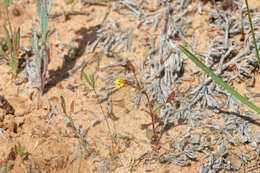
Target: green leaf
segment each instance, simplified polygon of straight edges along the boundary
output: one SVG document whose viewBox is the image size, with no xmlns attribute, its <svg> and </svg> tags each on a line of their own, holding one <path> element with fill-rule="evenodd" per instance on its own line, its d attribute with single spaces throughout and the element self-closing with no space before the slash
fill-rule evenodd
<svg viewBox="0 0 260 173">
<path fill-rule="evenodd" d="M 69 52 L 69 56 L 72 60 L 75 59 L 75 58 L 77 54 L 78 53 L 76 48 L 75 48 L 71 49 L 71 51 Z"/>
<path fill-rule="evenodd" d="M 214 80 L 224 88 L 231 94 L 236 98 L 242 102 L 244 104 L 258 113 L 260 113 L 260 108 L 255 105 L 249 101 L 244 97 L 242 96 L 238 93 L 226 83 L 218 76 L 211 71 L 208 67 L 201 62 L 190 52 L 184 47 L 183 46 L 179 46 L 180 50 L 186 55 L 198 66 Z"/>
<path fill-rule="evenodd" d="M 86 82 L 91 86 L 92 86 L 90 81 L 86 73 L 84 72 L 83 71 L 83 76 Z"/>
<path fill-rule="evenodd" d="M 249 1 L 245 0 L 247 9 L 248 16 L 250 25 L 250 29 L 251 29 L 252 36 L 254 43 L 256 54 L 257 60 L 258 58 L 258 64 L 260 70 L 260 59 L 259 52 L 255 36 L 253 25 L 251 17 L 249 8 L 248 3 L 248 2 Z"/>
<path fill-rule="evenodd" d="M 18 146 L 17 149 L 18 153 L 20 157 L 23 157 L 25 149 L 25 146 Z"/>
<path fill-rule="evenodd" d="M 94 74 L 93 76 L 93 74 L 89 76 L 91 83 L 91 84 L 94 89 L 95 83 Z"/>
<path fill-rule="evenodd" d="M 162 106 L 164 104 L 159 103 L 155 103 L 157 104 L 154 104 L 152 110 L 154 113 L 158 111 Z"/>
<path fill-rule="evenodd" d="M 140 84 L 140 89 L 143 89 L 145 86 L 144 82 L 140 81 L 139 86 Z M 137 80 L 137 82 L 138 82 L 138 81 Z"/>
<path fill-rule="evenodd" d="M 149 130 L 148 131 L 147 129 L 146 134 L 147 139 L 151 140 L 153 136 L 153 132 Z"/>
<path fill-rule="evenodd" d="M 2 0 L 3 3 L 5 7 L 9 7 L 9 3 L 10 5 L 9 0 Z"/>
</svg>

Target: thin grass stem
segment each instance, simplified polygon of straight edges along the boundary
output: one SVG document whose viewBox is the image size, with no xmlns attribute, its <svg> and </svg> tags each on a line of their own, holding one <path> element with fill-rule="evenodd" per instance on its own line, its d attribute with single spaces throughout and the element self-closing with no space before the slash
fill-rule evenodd
<svg viewBox="0 0 260 173">
<path fill-rule="evenodd" d="M 249 1 L 245 0 L 246 5 L 247 9 L 248 18 L 249 20 L 251 32 L 252 32 L 252 36 L 254 43 L 256 54 L 258 61 L 258 66 L 260 70 L 260 61 L 259 52 L 255 36 L 253 25 L 251 16 L 249 7 L 248 2 Z"/>
</svg>

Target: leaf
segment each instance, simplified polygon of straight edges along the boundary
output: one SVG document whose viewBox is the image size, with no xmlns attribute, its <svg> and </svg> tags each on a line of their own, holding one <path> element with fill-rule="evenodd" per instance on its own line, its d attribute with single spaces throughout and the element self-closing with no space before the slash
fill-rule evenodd
<svg viewBox="0 0 260 173">
<path fill-rule="evenodd" d="M 47 13 L 51 10 L 52 2 L 51 0 L 48 4 L 48 1 L 46 0 L 36 0 L 36 8 L 38 16 L 40 20 L 40 31 L 42 35 L 41 40 L 42 43 L 45 43 L 46 41 L 48 30 L 48 15 Z"/>
<path fill-rule="evenodd" d="M 162 106 L 164 104 L 159 103 L 155 103 L 157 104 L 154 104 L 152 110 L 154 113 L 158 111 Z"/>
<path fill-rule="evenodd" d="M 130 70 L 134 73 L 135 73 L 135 68 L 133 64 L 128 60 L 126 63 Z"/>
<path fill-rule="evenodd" d="M 9 3 L 10 5 L 9 0 L 2 0 L 3 3 L 5 7 L 9 7 Z"/>
<path fill-rule="evenodd" d="M 89 76 L 91 83 L 91 84 L 94 89 L 95 83 L 94 74 L 93 76 L 93 74 Z"/>
<path fill-rule="evenodd" d="M 48 18 L 46 10 L 44 7 L 40 7 L 42 8 L 41 11 L 39 19 L 40 19 L 40 32 L 42 33 L 42 37 L 41 38 L 42 42 L 45 42 L 46 40 L 48 29 Z"/>
<path fill-rule="evenodd" d="M 184 47 L 183 46 L 179 46 L 180 50 L 186 55 L 198 66 L 214 80 L 231 94 L 236 98 L 242 102 L 242 103 L 246 105 L 250 108 L 254 110 L 258 113 L 260 113 L 260 108 L 255 105 L 249 101 L 244 97 L 242 96 L 238 93 L 226 83 L 218 76 L 213 72 L 205 65 L 201 62 L 190 52 Z"/>
<path fill-rule="evenodd" d="M 77 53 L 78 53 L 76 48 L 73 48 L 69 53 L 69 58 L 70 56 L 69 62 L 71 58 L 72 60 L 75 59 L 76 55 L 77 57 Z"/>
<path fill-rule="evenodd" d="M 36 64 L 38 69 L 36 70 L 40 71 L 41 65 L 42 64 L 42 60 L 40 54 L 38 44 L 38 38 L 35 26 L 33 24 L 32 27 L 33 36 L 30 36 L 30 43 L 32 47 L 32 49 L 35 55 L 36 59 Z"/>
<path fill-rule="evenodd" d="M 166 99 L 166 103 L 167 103 L 171 102 L 175 95 L 175 91 L 172 91 L 168 96 L 167 101 Z"/>
<path fill-rule="evenodd" d="M 84 72 L 83 71 L 83 76 L 86 82 L 91 86 L 92 86 L 90 81 L 86 73 Z"/>
<path fill-rule="evenodd" d="M 32 28 L 33 36 L 30 36 L 30 43 L 32 47 L 32 49 L 34 53 L 36 56 L 37 62 L 40 63 L 41 63 L 40 58 L 39 60 L 40 56 L 38 45 L 38 38 L 36 29 L 34 25 L 32 25 Z"/>
<path fill-rule="evenodd" d="M 251 29 L 252 36 L 254 43 L 256 54 L 257 60 L 258 58 L 258 64 L 260 70 L 260 59 L 259 52 L 256 39 L 255 36 L 255 34 L 254 30 L 251 16 L 250 11 L 248 4 L 248 0 L 245 0 L 246 5 L 247 9 L 248 17 L 250 25 L 250 29 Z"/>
<path fill-rule="evenodd" d="M 25 149 L 25 146 L 18 146 L 17 149 L 18 153 L 20 157 L 23 157 Z"/>
<path fill-rule="evenodd" d="M 32 49 L 32 50 L 35 54 L 38 50 L 38 45 L 37 44 L 38 40 L 36 30 L 34 25 L 32 25 L 32 31 L 33 35 L 30 35 L 29 39 Z"/>
<path fill-rule="evenodd" d="M 145 85 L 145 83 L 141 81 L 140 80 L 139 87 L 140 85 L 140 89 L 144 89 Z M 137 82 L 138 82 L 138 81 L 137 80 Z"/>
<path fill-rule="evenodd" d="M 40 0 L 36 0 L 36 9 L 38 17 L 40 18 L 41 9 L 41 5 Z"/>
<path fill-rule="evenodd" d="M 146 133 L 146 137 L 150 140 L 151 140 L 153 136 L 153 132 L 149 130 L 147 130 Z"/>
</svg>

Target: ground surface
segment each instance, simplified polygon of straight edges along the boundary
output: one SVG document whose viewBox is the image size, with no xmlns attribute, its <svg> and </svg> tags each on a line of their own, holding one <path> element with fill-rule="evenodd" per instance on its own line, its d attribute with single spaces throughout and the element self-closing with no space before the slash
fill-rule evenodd
<svg viewBox="0 0 260 173">
<path fill-rule="evenodd" d="M 145 78 L 139 68 L 148 52 L 152 49 L 150 43 L 153 37 L 155 41 L 155 45 L 159 44 L 159 38 L 162 29 L 163 21 L 158 21 L 158 26 L 154 32 L 152 24 L 144 24 L 145 19 L 160 14 L 164 15 L 167 4 L 161 4 L 157 9 L 158 3 L 154 0 L 139 5 L 148 8 L 111 7 L 117 1 L 99 1 L 92 3 L 75 2 L 68 4 L 62 0 L 54 1 L 49 17 L 49 30 L 48 45 L 51 50 L 51 59 L 48 69 L 48 79 L 44 94 L 40 97 L 38 110 L 35 105 L 35 99 L 30 99 L 25 82 L 17 86 L 13 81 L 10 66 L 6 63 L 2 62 L 0 66 L 0 95 L 6 99 L 15 110 L 14 116 L 0 109 L 0 128 L 3 134 L 0 138 L 0 172 L 12 172 L 16 173 L 31 172 L 83 172 L 128 172 L 189 173 L 198 172 L 212 162 L 208 169 L 217 170 L 228 171 L 232 170 L 228 165 L 232 167 L 235 172 L 260 172 L 259 163 L 260 142 L 259 119 L 259 115 L 249 111 L 247 107 L 241 105 L 241 114 L 227 114 L 233 111 L 231 107 L 223 108 L 220 113 L 215 113 L 206 106 L 201 109 L 195 106 L 190 108 L 200 112 L 198 120 L 190 113 L 186 117 L 187 121 L 181 122 L 177 112 L 173 112 L 159 143 L 160 148 L 157 152 L 153 150 L 149 140 L 146 136 L 147 131 L 151 130 L 151 120 L 147 112 L 148 108 L 142 100 L 139 106 L 130 103 L 137 94 L 131 87 L 124 87 L 117 90 L 112 81 L 117 77 L 131 76 L 130 72 L 125 70 L 124 66 L 108 67 L 109 64 L 121 63 L 128 58 L 132 61 L 138 71 L 138 76 L 147 82 L 155 80 L 151 77 Z M 210 50 L 205 44 L 220 35 L 221 29 L 217 26 L 209 25 L 211 18 L 206 9 L 214 9 L 210 1 L 202 5 L 202 13 L 198 14 L 197 1 L 193 1 L 177 12 L 173 12 L 170 16 L 175 17 L 187 10 L 191 10 L 183 18 L 190 22 L 187 27 L 182 30 L 188 44 L 192 44 L 192 37 L 196 38 L 197 42 L 196 51 L 206 53 Z M 21 29 L 21 45 L 30 48 L 29 37 L 33 22 L 37 27 L 39 22 L 34 0 L 20 0 L 12 2 L 9 10 L 12 24 Z M 181 106 L 177 106 L 175 100 L 171 104 L 177 110 L 183 108 L 188 93 L 203 81 L 202 73 L 192 71 L 197 68 L 181 53 L 184 72 L 175 78 L 177 84 L 171 84 L 169 88 L 174 89 L 178 86 L 176 98 Z M 112 24 L 115 20 L 120 29 L 116 31 L 108 30 L 113 36 L 117 33 L 128 33 L 132 39 L 132 49 L 117 49 L 104 53 L 103 43 L 99 43 L 93 52 L 89 51 L 90 46 L 98 37 L 98 29 L 108 24 Z M 116 145 L 112 141 L 100 108 L 94 93 L 81 76 L 81 71 L 76 69 L 85 63 L 87 64 L 84 70 L 87 74 L 94 73 L 97 78 L 96 89 L 98 94 L 103 94 L 108 91 L 103 88 L 111 86 L 114 90 L 105 101 L 101 102 L 105 112 L 111 112 L 108 120 L 115 137 Z M 80 141 L 60 108 L 60 95 L 65 99 L 67 112 L 72 115 L 75 125 L 80 129 L 84 135 Z M 243 76 L 236 80 L 232 81 L 232 87 L 242 94 L 249 94 L 245 84 L 251 78 Z M 256 70 L 251 73 L 255 80 L 254 84 L 250 89 L 251 93 L 260 93 L 260 73 Z M 238 122 L 233 127 L 242 131 L 242 135 L 234 130 L 230 132 L 234 138 L 234 143 L 230 142 L 231 137 L 224 131 L 229 128 L 224 122 L 231 120 Z M 78 48 L 78 55 L 70 61 L 61 58 L 61 54 L 69 54 L 69 46 Z M 250 5 L 258 7 L 252 11 L 259 15 L 260 0 L 250 0 Z M 0 24 L 6 24 L 3 6 L 0 2 Z M 19 146 L 26 146 L 23 160 L 16 151 Z M 180 36 L 167 38 L 177 45 L 183 43 Z M 249 99 L 260 107 L 259 96 L 248 95 Z M 250 127 L 250 133 L 247 141 L 243 142 L 239 137 L 248 135 L 242 130 Z M 230 59 L 242 51 L 245 44 L 241 41 L 241 45 Z M 233 13 L 239 15 L 237 10 L 232 11 L 232 6 L 227 6 L 226 13 Z M 229 38 L 238 42 L 241 34 L 236 34 Z M 237 74 L 235 65 L 228 70 L 230 74 Z M 50 107 L 56 106 L 57 114 L 50 114 Z M 215 96 L 214 100 L 219 100 L 225 102 L 225 97 Z M 70 105 L 73 100 L 74 104 L 74 113 L 70 113 Z M 221 5 L 218 0 L 216 9 L 223 11 Z M 16 8 L 21 15 L 16 16 L 12 13 Z M 104 13 L 108 13 L 106 19 L 100 23 Z M 4 41 L 4 34 L 1 28 L 0 37 Z M 222 146 L 226 146 L 224 152 L 219 154 Z M 170 1 L 169 5 L 174 6 L 175 1 Z M 142 11 L 141 17 L 137 16 L 138 11 Z M 198 138 L 198 142 L 190 142 Z M 203 98 L 197 101 L 203 103 Z M 249 120 L 242 117 L 252 117 Z M 162 123 L 157 129 L 162 129 Z M 108 74 L 112 77 L 108 81 Z M 221 125 L 219 129 L 214 125 Z M 133 13 L 125 15 L 129 11 Z M 25 51 L 21 49 L 21 55 Z M 187 90 L 190 85 L 191 89 Z"/>
</svg>

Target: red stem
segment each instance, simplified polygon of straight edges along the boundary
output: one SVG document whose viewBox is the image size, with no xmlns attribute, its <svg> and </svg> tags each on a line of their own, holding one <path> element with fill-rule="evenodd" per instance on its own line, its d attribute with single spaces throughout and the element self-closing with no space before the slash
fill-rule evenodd
<svg viewBox="0 0 260 173">
<path fill-rule="evenodd" d="M 156 141 L 156 138 L 157 134 L 156 136 L 155 125 L 154 116 L 150 102 L 150 101 L 149 97 L 146 91 L 145 90 L 141 92 L 146 96 L 146 98 L 148 103 L 150 114 L 152 121 L 152 123 L 153 133 Z M 139 83 L 138 79 L 137 79 L 135 71 L 132 71 L 134 74 L 135 79 L 137 83 L 137 88 L 140 90 L 142 90 Z"/>
<path fill-rule="evenodd" d="M 146 91 L 141 92 L 146 96 L 149 108 L 150 114 L 152 120 L 152 124 L 153 132 L 156 139 L 155 123 L 154 120 L 154 116 L 150 102 L 150 100 L 148 94 L 147 95 Z"/>
</svg>

